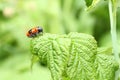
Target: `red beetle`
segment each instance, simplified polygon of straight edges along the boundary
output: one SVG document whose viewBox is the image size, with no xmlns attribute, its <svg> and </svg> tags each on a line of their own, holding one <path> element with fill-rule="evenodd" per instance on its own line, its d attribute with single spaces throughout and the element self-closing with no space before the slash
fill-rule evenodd
<svg viewBox="0 0 120 80">
<path fill-rule="evenodd" d="M 38 26 L 39 27 L 35 27 L 29 30 L 26 34 L 29 38 L 32 38 L 37 37 L 38 34 L 43 33 L 43 29 L 42 28 Z"/>
</svg>

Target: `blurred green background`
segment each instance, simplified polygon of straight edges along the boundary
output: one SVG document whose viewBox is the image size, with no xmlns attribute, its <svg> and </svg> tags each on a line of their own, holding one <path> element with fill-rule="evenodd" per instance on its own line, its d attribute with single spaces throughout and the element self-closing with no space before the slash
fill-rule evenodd
<svg viewBox="0 0 120 80">
<path fill-rule="evenodd" d="M 42 26 L 44 30 L 44 32 L 48 33 L 63 34 L 67 34 L 70 32 L 76 32 L 85 33 L 93 35 L 98 42 L 98 46 L 100 47 L 102 46 L 107 47 L 111 46 L 110 28 L 109 17 L 107 1 L 100 1 L 100 3 L 94 8 L 91 11 L 87 12 L 85 11 L 86 7 L 84 0 L 0 0 L 0 80 L 49 80 L 50 78 L 50 73 L 48 69 L 46 67 L 39 64 L 34 64 L 32 72 L 30 69 L 31 60 L 30 45 L 30 38 L 26 38 L 26 32 L 30 29 L 35 26 Z M 118 8 L 117 15 L 117 29 L 118 35 L 119 37 L 120 29 L 120 8 Z M 119 38 L 119 42 L 120 44 L 120 40 Z"/>
</svg>

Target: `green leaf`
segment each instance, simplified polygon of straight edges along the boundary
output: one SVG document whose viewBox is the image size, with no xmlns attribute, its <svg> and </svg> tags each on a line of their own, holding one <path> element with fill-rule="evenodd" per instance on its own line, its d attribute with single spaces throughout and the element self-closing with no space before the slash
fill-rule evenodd
<svg viewBox="0 0 120 80">
<path fill-rule="evenodd" d="M 89 7 L 92 3 L 93 0 L 85 0 L 87 7 Z"/>
<path fill-rule="evenodd" d="M 112 47 L 101 47 L 97 49 L 97 54 L 102 54 L 113 55 L 112 51 Z"/>
<path fill-rule="evenodd" d="M 95 56 L 97 52 L 97 45 L 95 40 L 91 35 L 76 33 L 71 33 L 68 35 L 71 39 L 71 46 L 70 53 L 70 57 L 68 65 L 67 72 L 70 78 L 70 80 L 93 80 L 97 79 L 95 77 L 95 69 L 93 63 L 94 65 Z"/>
<path fill-rule="evenodd" d="M 53 80 L 59 80 L 59 79 L 61 80 L 63 75 L 63 71 L 66 71 L 64 70 L 67 64 L 69 53 L 70 39 L 65 36 L 59 36 L 52 34 L 44 34 L 44 36 L 42 36 L 33 40 L 34 45 L 33 50 L 34 48 L 33 52 L 36 52 L 34 53 L 32 54 L 37 54 L 35 53 L 37 52 L 40 59 L 40 61 L 44 62 L 42 63 L 47 63 L 48 66 L 51 72 L 51 77 L 52 75 Z"/>
<path fill-rule="evenodd" d="M 75 32 L 67 35 L 62 35 L 50 34 L 46 33 L 42 35 L 44 36 L 35 37 L 37 38 L 32 39 L 31 44 L 31 50 L 33 54 L 39 57 L 40 62 L 47 64 L 48 67 L 51 73 L 52 79 L 55 80 L 113 80 L 115 72 L 118 68 L 118 66 L 114 59 L 113 55 L 111 53 L 111 48 L 101 48 L 97 49 L 97 43 L 95 39 L 91 35 L 80 33 Z"/>
<path fill-rule="evenodd" d="M 118 68 L 119 67 L 118 63 L 116 63 L 113 55 L 111 55 L 112 51 L 112 50 L 109 49 L 111 48 L 107 48 L 101 51 L 101 49 L 98 50 L 98 54 L 96 56 L 95 65 L 97 70 L 96 71 L 97 76 L 97 80 L 114 80 L 115 78 L 115 72 Z"/>
<path fill-rule="evenodd" d="M 86 0 L 86 5 L 87 5 L 87 9 L 86 8 L 87 11 L 90 10 L 96 6 L 100 1 L 101 0 L 90 0 Z M 89 4 L 88 6 L 87 4 L 90 3 Z M 90 2 L 88 2 L 87 1 L 88 1 Z M 92 4 L 91 2 L 92 1 Z"/>
<path fill-rule="evenodd" d="M 32 70 L 33 64 L 39 60 L 38 56 L 34 55 L 32 55 L 31 62 L 31 72 Z"/>
</svg>

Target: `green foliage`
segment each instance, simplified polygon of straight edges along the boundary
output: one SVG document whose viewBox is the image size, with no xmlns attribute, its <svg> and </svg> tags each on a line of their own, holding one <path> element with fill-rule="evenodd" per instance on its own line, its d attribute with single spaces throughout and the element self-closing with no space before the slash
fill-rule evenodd
<svg viewBox="0 0 120 80">
<path fill-rule="evenodd" d="M 115 73 L 118 69 L 119 65 L 115 60 L 115 59 L 112 53 L 112 48 L 98 48 L 98 53 L 96 57 L 95 64 L 95 65 L 97 68 L 97 73 L 96 71 L 97 76 L 97 80 L 114 80 L 115 78 Z"/>
<path fill-rule="evenodd" d="M 32 39 L 31 44 L 31 52 L 35 55 L 39 57 L 40 62 L 45 63 L 48 67 L 51 73 L 52 79 L 55 80 L 76 80 L 113 80 L 115 76 L 115 72 L 118 68 L 118 63 L 115 62 L 113 55 L 110 54 L 112 50 L 104 49 L 97 49 L 97 44 L 94 38 L 90 35 L 85 34 L 81 33 L 70 33 L 67 35 L 61 35 L 44 33 L 43 36 L 35 37 L 37 38 Z"/>
<path fill-rule="evenodd" d="M 0 38 L 0 60 L 1 60 L 5 59 L 11 55 L 15 54 L 15 53 L 19 50 L 15 47 L 18 46 L 18 43 L 16 39 L 11 32 L 6 30 L 5 32 L 1 27 L 0 30 L 1 28 L 0 36 L 1 40 Z M 9 38 L 9 36 L 10 36 L 10 37 Z M 6 38 L 7 38 L 7 39 L 6 40 Z"/>
<path fill-rule="evenodd" d="M 50 74 L 49 70 L 45 67 L 41 66 L 38 64 L 34 65 L 33 69 L 34 69 L 31 73 L 30 66 L 30 59 L 28 55 L 29 54 L 18 54 L 20 55 L 16 55 L 9 57 L 5 60 L 3 61 L 2 59 L 2 63 L 0 65 L 0 80 L 41 80 L 39 79 L 45 80 L 49 80 L 50 78 Z"/>
<path fill-rule="evenodd" d="M 90 10 L 95 7 L 100 0 L 85 0 L 86 2 L 87 8 L 88 6 L 87 10 Z"/>
<path fill-rule="evenodd" d="M 27 68 L 30 68 L 29 59 L 30 61 L 29 42 L 29 38 L 27 38 L 25 34 L 31 27 L 38 26 L 38 25 L 43 27 L 44 31 L 44 32 L 51 33 L 62 34 L 72 32 L 77 32 L 91 34 L 94 36 L 97 41 L 98 46 L 106 46 L 111 47 L 111 39 L 110 35 L 106 35 L 106 33 L 109 34 L 110 30 L 109 15 L 107 2 L 108 0 L 0 0 L 0 80 L 17 80 L 15 79 L 22 80 L 35 80 L 33 79 L 40 80 L 49 80 L 50 78 L 49 76 L 48 78 L 49 72 L 45 67 L 46 66 L 42 67 L 40 65 L 36 65 L 33 69 L 33 73 L 31 74 L 29 69 Z M 112 49 L 110 48 L 104 49 L 106 48 L 100 48 L 100 49 L 96 55 L 95 62 L 99 61 L 103 63 L 104 63 L 103 59 L 99 59 L 99 57 L 104 56 L 108 57 L 111 56 L 110 58 L 110 63 L 111 61 L 113 57 Z M 120 0 L 111 0 L 113 1 L 117 1 L 117 23 L 118 31 L 120 31 L 120 8 L 119 10 L 120 4 Z M 62 35 L 65 37 L 69 38 L 69 39 L 64 39 L 63 37 L 60 41 L 59 39 L 61 46 L 59 47 L 69 46 L 71 41 L 70 42 L 70 33 L 68 37 L 68 35 Z M 72 74 L 68 74 L 66 73 L 71 70 L 69 69 L 65 69 L 69 71 L 63 71 L 62 78 L 68 80 L 70 79 Z M 47 59 L 43 57 L 40 61 L 41 64 L 47 65 Z M 35 55 L 33 59 L 32 57 L 33 63 L 37 61 L 39 56 Z M 107 74 L 103 75 L 104 71 L 105 70 L 101 71 L 100 75 L 104 78 L 106 78 L 104 76 L 108 77 Z M 114 75 L 114 73 L 112 66 L 114 65 L 110 65 L 111 71 Z M 62 51 L 58 49 L 58 47 L 53 48 L 61 52 Z M 107 50 L 107 52 L 105 56 L 103 52 Z M 70 55 L 73 59 L 74 60 L 76 58 L 71 55 Z M 86 6 L 88 11 L 91 11 L 89 12 L 85 11 Z M 68 55 L 69 56 L 69 51 L 65 51 Z M 80 46 L 75 44 L 75 48 Z M 106 59 L 105 58 L 105 63 L 109 61 L 106 61 L 109 58 Z M 54 46 L 57 46 L 57 43 L 54 43 Z M 85 5 L 85 1 L 86 1 L 88 6 Z M 75 70 L 73 69 L 72 68 L 71 72 Z M 98 53 L 103 53 L 98 55 L 97 56 Z M 102 69 L 102 66 L 98 68 Z M 77 75 L 73 73 L 75 77 Z M 76 52 L 77 51 L 72 49 L 72 50 Z M 68 68 L 75 67 L 73 66 L 72 66 Z M 68 58 L 68 60 L 66 63 L 70 60 Z M 58 72 L 60 72 L 61 73 L 62 72 L 58 70 Z M 65 44 L 63 40 L 65 40 Z M 78 55 L 77 53 L 74 55 Z M 97 64 L 95 65 L 99 65 L 101 64 Z M 63 67 L 59 68 L 63 69 Z M 113 77 L 113 75 L 109 77 Z M 86 69 L 81 68 L 84 70 Z M 68 49 L 68 47 L 65 48 Z M 84 67 L 84 65 L 81 66 Z M 120 42 L 120 37 L 119 40 Z M 80 74 L 81 75 L 84 73 Z"/>
<path fill-rule="evenodd" d="M 92 4 L 93 0 L 85 0 L 86 2 L 86 4 L 88 7 Z"/>
</svg>

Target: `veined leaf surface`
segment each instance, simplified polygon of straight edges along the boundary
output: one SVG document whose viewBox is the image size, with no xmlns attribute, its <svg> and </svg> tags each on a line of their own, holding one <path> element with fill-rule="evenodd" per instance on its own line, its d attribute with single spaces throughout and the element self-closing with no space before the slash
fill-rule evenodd
<svg viewBox="0 0 120 80">
<path fill-rule="evenodd" d="M 118 66 L 114 59 L 114 58 L 112 55 L 104 53 L 109 50 L 106 50 L 106 49 L 102 51 L 103 50 L 99 51 L 97 48 L 97 43 L 93 36 L 87 34 L 79 33 L 72 32 L 71 34 L 65 35 L 50 34 L 46 33 L 42 35 L 44 36 L 35 37 L 37 38 L 32 39 L 31 44 L 31 50 L 33 54 L 33 55 L 37 55 L 39 58 L 40 62 L 47 64 L 47 65 L 50 70 L 51 74 L 53 80 L 113 80 L 114 78 L 115 71 L 118 69 Z"/>
</svg>

